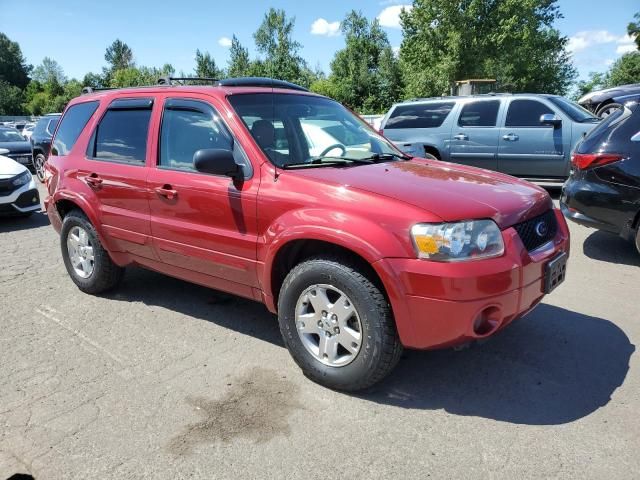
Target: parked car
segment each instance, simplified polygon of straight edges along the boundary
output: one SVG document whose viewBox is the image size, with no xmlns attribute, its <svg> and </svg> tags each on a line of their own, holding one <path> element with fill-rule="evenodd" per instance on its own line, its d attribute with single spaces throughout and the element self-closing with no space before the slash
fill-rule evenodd
<svg viewBox="0 0 640 480">
<path fill-rule="evenodd" d="M 601 118 L 605 118 L 618 109 L 622 108 L 623 97 L 630 95 L 640 94 L 640 83 L 636 84 L 630 84 L 599 90 L 593 91 L 585 95 L 578 100 L 578 104 L 592 112 Z"/>
<path fill-rule="evenodd" d="M 563 189 L 561 199 L 561 208 L 566 217 L 580 224 L 614 233 L 634 242 L 640 253 L 640 94 L 622 99 L 623 108 L 617 110 L 609 116 L 579 144 L 572 159 L 573 169 L 570 177 Z"/>
<path fill-rule="evenodd" d="M 446 97 L 408 101 L 394 105 L 382 121 L 383 134 L 409 155 L 420 156 L 430 154 L 439 159 L 488 169 L 535 181 L 561 183 L 568 177 L 571 152 L 577 142 L 597 124 L 598 119 L 589 112 L 562 97 L 552 95 L 516 94 L 493 94 L 459 97 Z"/>
<path fill-rule="evenodd" d="M 44 164 L 49 153 L 52 137 L 60 117 L 60 113 L 53 113 L 41 117 L 36 124 L 30 139 L 32 153 L 35 171 L 37 178 L 44 183 Z"/>
<path fill-rule="evenodd" d="M 23 165 L 29 168 L 33 168 L 32 160 L 31 147 L 29 143 L 21 135 L 19 131 L 11 127 L 0 127 L 0 148 L 8 150 L 6 156 Z"/>
<path fill-rule="evenodd" d="M 544 189 L 509 176 L 468 167 L 408 157 L 341 104 L 288 83 L 267 79 L 227 79 L 207 88 L 169 85 L 89 93 L 71 101 L 59 123 L 47 163 L 47 213 L 60 238 L 63 260 L 70 277 L 82 292 L 96 294 L 117 286 L 127 265 L 136 265 L 261 302 L 277 315 L 285 344 L 307 377 L 335 389 L 358 390 L 376 383 L 393 369 L 404 347 L 424 349 L 453 346 L 490 336 L 531 310 L 564 279 L 569 243 L 568 226 Z M 312 154 L 308 134 L 314 136 Z"/>
<path fill-rule="evenodd" d="M 5 148 L 0 148 L 0 216 L 27 216 L 40 209 L 40 201 L 39 194 L 31 173 L 27 168 L 6 155 L 8 152 Z"/>
</svg>

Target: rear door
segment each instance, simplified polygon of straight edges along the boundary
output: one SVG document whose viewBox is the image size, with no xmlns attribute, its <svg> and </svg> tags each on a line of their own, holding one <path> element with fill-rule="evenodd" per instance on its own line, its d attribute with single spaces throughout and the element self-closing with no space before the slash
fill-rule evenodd
<svg viewBox="0 0 640 480">
<path fill-rule="evenodd" d="M 555 109 L 539 100 L 514 98 L 509 101 L 504 124 L 500 132 L 498 155 L 498 170 L 511 175 L 530 178 L 554 178 L 566 176 L 567 172 L 567 163 L 564 150 L 565 136 L 570 137 L 571 124 L 556 126 L 542 125 L 540 121 L 542 115 L 551 114 L 562 117 Z"/>
<path fill-rule="evenodd" d="M 452 162 L 493 170 L 497 170 L 498 165 L 497 158 L 499 128 L 496 126 L 501 104 L 500 99 L 482 99 L 469 101 L 463 104 L 457 119 L 451 130 L 450 147 L 450 158 Z"/>
<path fill-rule="evenodd" d="M 149 214 L 149 197 L 146 181 L 148 170 L 146 165 L 148 152 L 149 128 L 154 99 L 152 96 L 142 98 L 116 99 L 106 108 L 93 132 L 88 144 L 85 160 L 77 173 L 78 177 L 90 187 L 99 204 L 102 228 L 117 247 L 122 251 L 147 258 L 155 258 L 151 242 Z"/>
<path fill-rule="evenodd" d="M 163 102 L 163 109 L 159 132 L 158 150 L 148 180 L 150 190 L 151 226 L 156 252 L 163 263 L 209 276 L 208 285 L 216 285 L 216 277 L 222 289 L 249 297 L 251 287 L 258 286 L 256 268 L 257 226 L 256 201 L 260 178 L 252 176 L 250 163 L 240 145 L 234 138 L 220 114 L 222 105 L 216 105 L 214 98 L 191 96 L 165 96 Z M 193 156 L 199 149 L 231 149 L 237 162 L 246 170 L 244 182 L 225 177 L 197 172 L 193 165 Z"/>
</svg>

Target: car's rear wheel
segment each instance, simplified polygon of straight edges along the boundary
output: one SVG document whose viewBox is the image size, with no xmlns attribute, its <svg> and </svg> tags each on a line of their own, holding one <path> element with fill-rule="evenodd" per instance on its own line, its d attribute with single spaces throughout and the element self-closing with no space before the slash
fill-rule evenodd
<svg viewBox="0 0 640 480">
<path fill-rule="evenodd" d="M 279 323 L 285 344 L 296 362 L 310 379 L 329 388 L 348 391 L 354 391 L 366 388 L 381 380 L 393 369 L 400 357 L 402 350 L 389 304 L 381 290 L 346 259 L 335 257 L 310 259 L 298 265 L 287 275 L 280 292 L 278 306 Z"/>
<path fill-rule="evenodd" d="M 622 105 L 618 103 L 610 103 L 600 108 L 597 113 L 597 116 L 603 119 L 606 118 L 617 110 L 623 107 L 622 106 Z"/>
<path fill-rule="evenodd" d="M 71 278 L 81 291 L 92 294 L 98 294 L 106 291 L 116 286 L 123 277 L 124 269 L 113 263 L 108 253 L 101 244 L 94 227 L 82 212 L 75 210 L 68 213 L 64 218 L 60 237 L 62 254 L 65 266 Z"/>
<path fill-rule="evenodd" d="M 33 161 L 36 176 L 41 183 L 44 183 L 45 179 L 45 164 L 46 160 L 43 154 L 37 154 Z"/>
</svg>

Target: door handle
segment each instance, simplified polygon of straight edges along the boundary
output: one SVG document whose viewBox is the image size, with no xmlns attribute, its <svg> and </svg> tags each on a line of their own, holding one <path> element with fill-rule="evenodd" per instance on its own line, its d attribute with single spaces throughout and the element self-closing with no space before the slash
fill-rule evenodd
<svg viewBox="0 0 640 480">
<path fill-rule="evenodd" d="M 503 138 L 506 141 L 517 141 L 519 138 L 519 136 L 512 133 L 506 135 L 504 135 Z"/>
<path fill-rule="evenodd" d="M 463 133 L 459 134 L 458 134 L 453 137 L 456 140 L 464 141 L 469 139 L 469 137 L 465 134 L 461 134 Z"/>
<path fill-rule="evenodd" d="M 171 185 L 167 184 L 162 187 L 158 187 L 154 189 L 157 194 L 171 200 L 175 199 L 177 197 L 178 193 L 176 190 L 172 189 Z"/>
<path fill-rule="evenodd" d="M 85 177 L 85 182 L 91 187 L 95 188 L 99 188 L 103 182 L 103 180 L 95 173 L 91 173 L 89 176 Z"/>
</svg>

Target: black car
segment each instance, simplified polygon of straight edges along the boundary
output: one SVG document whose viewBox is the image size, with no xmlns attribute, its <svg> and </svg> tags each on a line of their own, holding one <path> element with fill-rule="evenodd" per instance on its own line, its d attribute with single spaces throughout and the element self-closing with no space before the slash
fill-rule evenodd
<svg viewBox="0 0 640 480">
<path fill-rule="evenodd" d="M 30 139 L 31 149 L 33 156 L 33 161 L 37 178 L 42 182 L 44 181 L 44 165 L 47 157 L 48 157 L 51 144 L 51 139 L 61 115 L 58 113 L 46 115 L 40 118 L 36 124 Z"/>
<path fill-rule="evenodd" d="M 5 156 L 9 157 L 17 162 L 26 166 L 31 169 L 33 168 L 31 147 L 29 142 L 24 139 L 18 130 L 12 127 L 0 127 L 0 149 L 5 149 L 9 151 Z"/>
<path fill-rule="evenodd" d="M 580 98 L 577 103 L 587 109 L 601 118 L 605 118 L 613 112 L 622 107 L 623 98 L 632 95 L 636 95 L 640 94 L 640 84 L 628 84 L 602 90 L 593 91 Z"/>
<path fill-rule="evenodd" d="M 572 158 L 572 170 L 569 178 L 563 187 L 561 198 L 561 209 L 567 218 L 583 225 L 611 232 L 634 241 L 640 253 L 640 94 L 622 98 L 623 107 L 613 113 L 586 136 L 584 140 L 577 146 Z"/>
</svg>

